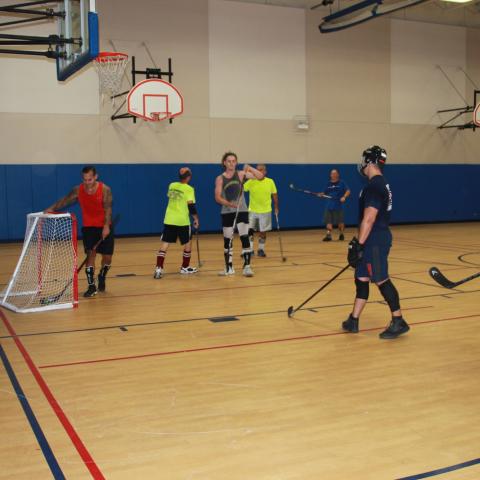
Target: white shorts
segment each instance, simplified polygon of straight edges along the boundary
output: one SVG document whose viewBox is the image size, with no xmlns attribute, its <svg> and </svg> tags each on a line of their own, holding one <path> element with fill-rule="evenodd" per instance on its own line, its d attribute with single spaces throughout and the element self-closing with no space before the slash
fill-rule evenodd
<svg viewBox="0 0 480 480">
<path fill-rule="evenodd" d="M 265 232 L 272 230 L 272 217 L 271 212 L 267 213 L 259 213 L 249 212 L 249 227 L 255 231 Z"/>
</svg>

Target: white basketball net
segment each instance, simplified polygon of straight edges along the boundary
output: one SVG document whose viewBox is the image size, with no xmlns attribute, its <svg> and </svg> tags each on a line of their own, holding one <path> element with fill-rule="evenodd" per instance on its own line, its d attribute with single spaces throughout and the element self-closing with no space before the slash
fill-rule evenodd
<svg viewBox="0 0 480 480">
<path fill-rule="evenodd" d="M 110 52 L 101 52 L 97 58 L 93 62 L 99 77 L 99 89 L 102 94 L 112 96 L 118 93 L 121 85 L 124 72 L 128 62 L 128 55 L 122 53 Z"/>
</svg>

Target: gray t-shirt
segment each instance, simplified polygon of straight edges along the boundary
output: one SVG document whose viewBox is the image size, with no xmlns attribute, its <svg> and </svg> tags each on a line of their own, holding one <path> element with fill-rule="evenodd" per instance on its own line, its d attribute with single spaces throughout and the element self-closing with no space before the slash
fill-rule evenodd
<svg viewBox="0 0 480 480">
<path fill-rule="evenodd" d="M 223 175 L 222 176 L 222 188 L 221 197 L 226 200 L 233 203 L 237 203 L 239 200 L 239 212 L 247 212 L 248 208 L 245 199 L 239 176 L 236 170 L 233 176 L 230 180 Z M 222 204 L 221 212 L 222 214 L 231 213 L 235 213 L 238 209 L 223 205 Z"/>
</svg>

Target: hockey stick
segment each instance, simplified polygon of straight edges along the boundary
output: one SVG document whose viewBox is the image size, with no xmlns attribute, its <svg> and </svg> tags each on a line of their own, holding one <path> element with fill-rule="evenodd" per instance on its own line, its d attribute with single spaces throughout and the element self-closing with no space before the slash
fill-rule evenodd
<svg viewBox="0 0 480 480">
<path fill-rule="evenodd" d="M 197 259 L 199 268 L 203 266 L 203 263 L 200 257 L 200 253 L 199 234 L 199 229 L 197 228 L 195 233 L 196 241 Z"/>
<path fill-rule="evenodd" d="M 292 317 L 295 312 L 297 311 L 308 302 L 324 289 L 338 277 L 346 270 L 351 266 L 348 264 L 338 272 L 329 280 L 321 287 L 309 297 L 300 305 L 296 308 L 295 309 L 292 305 L 288 308 L 287 313 L 288 317 Z"/>
<path fill-rule="evenodd" d="M 74 279 L 73 276 L 67 283 L 63 290 L 59 294 L 53 295 L 46 297 L 40 298 L 40 304 L 45 305 L 51 304 L 56 302 L 60 298 L 61 298 L 66 291 L 71 285 Z M 93 247 L 87 254 L 81 264 L 77 268 L 77 274 L 79 273 L 86 263 L 88 259 L 90 253 L 95 252 L 100 245 L 104 240 L 102 237 Z M 112 228 L 117 224 L 120 218 L 118 213 L 114 218 L 112 222 L 111 227 Z"/>
<path fill-rule="evenodd" d="M 472 280 L 476 278 L 480 277 L 480 272 L 476 273 L 461 280 L 456 282 L 453 282 L 447 279 L 440 271 L 437 267 L 430 267 L 429 272 L 430 276 L 439 284 L 445 288 L 452 289 L 462 284 Z"/>
<path fill-rule="evenodd" d="M 277 213 L 275 213 L 275 215 L 277 226 L 278 235 L 280 250 L 282 261 L 283 262 L 285 262 L 287 259 L 284 255 L 282 240 L 281 235 L 279 222 Z"/>
<path fill-rule="evenodd" d="M 295 187 L 293 184 L 289 184 L 289 188 L 295 191 L 307 194 L 312 195 L 318 198 L 324 198 L 331 199 L 332 197 L 328 195 L 323 195 L 321 196 L 314 192 L 307 190 Z"/>
</svg>

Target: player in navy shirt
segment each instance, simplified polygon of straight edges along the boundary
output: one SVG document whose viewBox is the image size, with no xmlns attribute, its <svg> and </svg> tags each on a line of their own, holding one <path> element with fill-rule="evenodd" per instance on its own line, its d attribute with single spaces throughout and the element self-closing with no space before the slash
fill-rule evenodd
<svg viewBox="0 0 480 480">
<path fill-rule="evenodd" d="M 369 294 L 369 282 L 376 283 L 392 314 L 392 319 L 388 327 L 380 334 L 380 338 L 387 339 L 395 338 L 409 330 L 407 322 L 403 319 L 400 304 L 399 295 L 388 274 L 388 257 L 392 242 L 392 236 L 389 227 L 390 215 L 392 208 L 392 194 L 389 186 L 382 174 L 383 168 L 387 158 L 386 151 L 378 146 L 373 146 L 363 151 L 363 159 L 359 167 L 360 173 L 368 178 L 368 185 L 360 192 L 359 207 L 359 225 L 358 240 L 355 236 L 349 244 L 348 257 L 349 264 L 355 268 L 355 274 L 356 296 L 352 312 L 347 320 L 342 323 L 343 329 L 353 333 L 358 333 L 359 318 L 367 302 Z"/>
<path fill-rule="evenodd" d="M 318 196 L 328 198 L 325 208 L 324 219 L 327 231 L 323 241 L 332 241 L 331 233 L 334 225 L 337 225 L 340 233 L 339 236 L 339 240 L 344 240 L 344 218 L 343 205 L 350 194 L 350 191 L 347 185 L 340 177 L 338 170 L 334 169 L 330 172 L 330 180 L 323 192 L 318 193 Z"/>
</svg>

